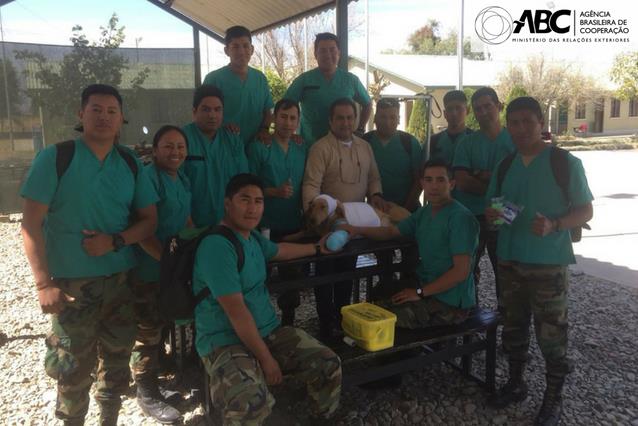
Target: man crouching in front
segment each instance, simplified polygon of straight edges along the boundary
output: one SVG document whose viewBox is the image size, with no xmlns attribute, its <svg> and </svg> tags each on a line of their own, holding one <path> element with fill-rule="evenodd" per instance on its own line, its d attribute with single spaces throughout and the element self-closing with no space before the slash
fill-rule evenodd
<svg viewBox="0 0 638 426">
<path fill-rule="evenodd" d="M 263 237 L 255 230 L 261 219 L 264 208 L 263 186 L 259 178 L 250 174 L 239 174 L 232 178 L 226 188 L 224 203 L 225 213 L 221 223 L 231 229 L 236 234 L 243 249 L 245 262 L 239 271 L 237 250 L 229 239 L 220 235 L 207 236 L 200 244 L 195 257 L 193 277 L 193 290 L 195 294 L 208 286 L 211 294 L 197 306 L 195 311 L 196 333 L 196 346 L 210 379 L 211 400 L 216 411 L 221 413 L 224 425 L 261 425 L 270 414 L 275 401 L 267 386 L 282 384 L 282 373 L 293 376 L 298 381 L 305 383 L 309 396 L 312 400 L 313 416 L 319 419 L 328 419 L 338 407 L 341 389 L 341 362 L 336 354 L 300 329 L 289 327 L 281 327 L 265 285 L 267 260 L 286 260 L 327 252 L 323 243 L 309 244 L 273 243 Z"/>
</svg>

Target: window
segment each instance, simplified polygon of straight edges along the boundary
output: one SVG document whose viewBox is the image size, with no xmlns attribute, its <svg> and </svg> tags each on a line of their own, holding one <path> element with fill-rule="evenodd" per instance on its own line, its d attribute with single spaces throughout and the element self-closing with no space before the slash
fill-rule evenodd
<svg viewBox="0 0 638 426">
<path fill-rule="evenodd" d="M 611 108 L 610 117 L 612 118 L 616 118 L 620 117 L 620 100 L 612 97 L 611 102 Z"/>
<path fill-rule="evenodd" d="M 586 106 L 585 102 L 578 102 L 576 103 L 575 112 L 575 119 L 585 119 L 586 117 Z"/>
<path fill-rule="evenodd" d="M 630 117 L 634 117 L 638 116 L 638 98 L 631 98 L 629 102 L 629 115 Z"/>
</svg>

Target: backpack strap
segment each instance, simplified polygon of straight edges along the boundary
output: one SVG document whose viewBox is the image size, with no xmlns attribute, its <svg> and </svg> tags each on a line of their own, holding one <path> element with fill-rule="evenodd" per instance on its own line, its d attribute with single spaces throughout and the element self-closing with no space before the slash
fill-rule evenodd
<svg viewBox="0 0 638 426">
<path fill-rule="evenodd" d="M 113 145 L 124 160 L 127 164 L 133 174 L 136 181 L 138 172 L 138 166 L 137 162 L 131 153 L 125 148 L 118 144 Z"/>
<path fill-rule="evenodd" d="M 59 182 L 61 178 L 69 167 L 74 155 L 75 149 L 75 140 L 67 140 L 55 144 L 56 150 L 56 171 L 57 177 Z"/>
<path fill-rule="evenodd" d="M 222 236 L 231 242 L 237 255 L 237 268 L 240 273 L 245 263 L 245 254 L 241 243 L 233 231 L 225 225 L 217 225 L 215 226 L 211 226 L 199 237 L 199 241 L 210 235 L 218 235 Z M 195 305 L 198 304 L 210 295 L 210 289 L 206 287 L 195 295 Z"/>
<path fill-rule="evenodd" d="M 570 178 L 568 156 L 568 151 L 557 147 L 551 147 L 550 156 L 550 165 L 556 182 L 560 188 L 565 200 L 569 206 L 571 204 L 571 200 L 569 194 L 569 184 Z"/>
<path fill-rule="evenodd" d="M 515 152 L 509 154 L 499 163 L 497 171 L 497 181 L 496 179 L 497 186 L 497 190 L 496 192 L 499 196 L 501 193 L 502 184 L 507 173 L 517 153 Z"/>
</svg>

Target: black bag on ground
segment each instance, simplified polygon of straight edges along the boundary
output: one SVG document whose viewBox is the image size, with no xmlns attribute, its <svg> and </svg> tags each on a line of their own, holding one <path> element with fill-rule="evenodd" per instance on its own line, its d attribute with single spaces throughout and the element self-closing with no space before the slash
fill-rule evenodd
<svg viewBox="0 0 638 426">
<path fill-rule="evenodd" d="M 163 318 L 168 321 L 192 318 L 196 305 L 210 295 L 210 290 L 206 287 L 195 295 L 193 291 L 193 270 L 196 252 L 199 245 L 204 238 L 210 235 L 221 235 L 232 243 L 236 251 L 238 259 L 238 271 L 242 270 L 244 262 L 244 252 L 240 241 L 231 229 L 223 225 L 218 225 L 201 228 L 186 228 L 176 235 L 168 239 L 164 247 L 160 262 L 160 275 L 159 308 Z"/>
</svg>

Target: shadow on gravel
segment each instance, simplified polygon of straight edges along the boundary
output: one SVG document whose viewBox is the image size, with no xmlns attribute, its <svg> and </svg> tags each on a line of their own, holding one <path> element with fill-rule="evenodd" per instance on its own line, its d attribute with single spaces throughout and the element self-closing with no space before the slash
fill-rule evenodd
<svg viewBox="0 0 638 426">
<path fill-rule="evenodd" d="M 42 333 L 41 334 L 29 335 L 24 335 L 8 337 L 5 333 L 0 333 L 0 347 L 4 346 L 7 343 L 12 341 L 21 340 L 28 340 L 41 339 L 46 337 L 46 334 Z"/>
</svg>

